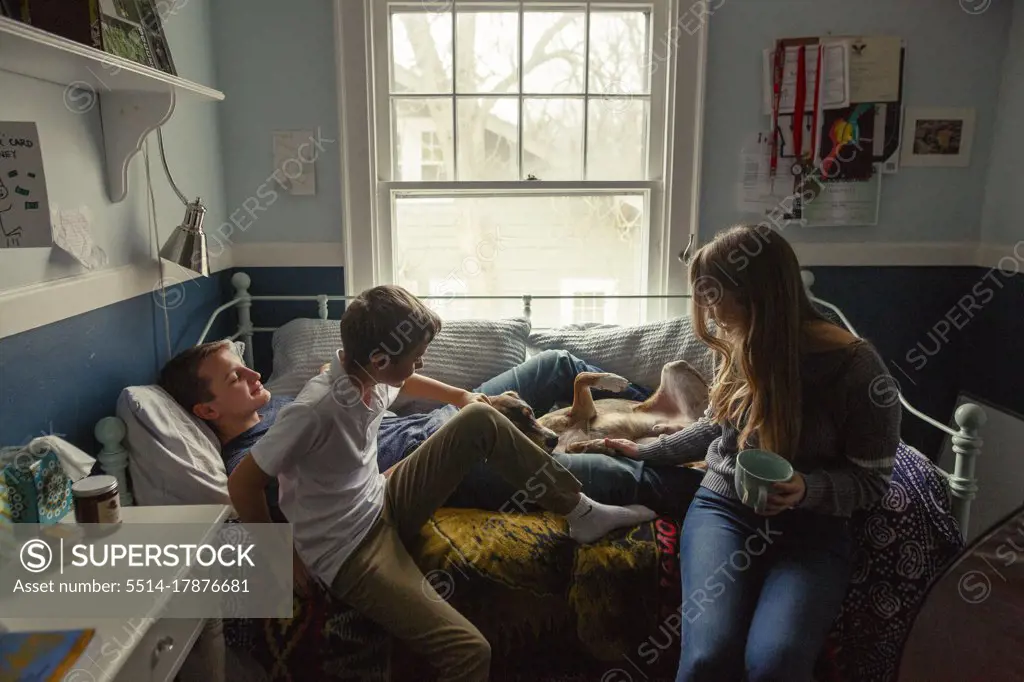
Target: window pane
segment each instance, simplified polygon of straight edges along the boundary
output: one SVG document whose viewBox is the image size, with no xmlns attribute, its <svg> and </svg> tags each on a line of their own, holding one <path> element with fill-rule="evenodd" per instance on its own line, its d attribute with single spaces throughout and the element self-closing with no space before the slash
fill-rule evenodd
<svg viewBox="0 0 1024 682">
<path fill-rule="evenodd" d="M 628 97 L 594 97 L 589 100 L 587 140 L 587 180 L 646 180 L 647 136 L 649 102 L 646 98 Z"/>
<path fill-rule="evenodd" d="M 532 175 L 541 180 L 582 180 L 583 114 L 583 98 L 567 99 L 524 99 L 523 171 L 524 177 Z"/>
<path fill-rule="evenodd" d="M 628 11 L 624 12 L 592 12 L 590 22 L 589 87 L 590 93 L 634 95 L 649 93 L 648 69 L 649 65 L 649 21 L 647 12 Z"/>
<path fill-rule="evenodd" d="M 456 64 L 456 87 L 458 92 L 466 94 L 487 93 L 513 93 L 519 90 L 518 61 L 519 46 L 518 29 L 518 12 L 463 12 L 457 12 L 456 50 L 458 58 Z"/>
<path fill-rule="evenodd" d="M 391 93 L 451 93 L 453 88 L 452 61 L 452 13 L 411 12 L 391 14 L 391 42 L 392 46 Z"/>
<path fill-rule="evenodd" d="M 394 164 L 393 175 L 397 181 L 444 181 L 453 179 L 453 124 L 451 99 L 446 98 L 393 98 L 393 111 Z"/>
<path fill-rule="evenodd" d="M 459 97 L 457 101 L 458 131 L 458 181 L 514 180 L 519 178 L 518 139 L 518 98 L 481 98 Z"/>
<path fill-rule="evenodd" d="M 644 194 L 635 192 L 604 195 L 473 197 L 400 197 L 396 199 L 394 252 L 395 282 L 421 295 L 427 282 L 438 295 L 510 296 L 582 294 L 584 302 L 573 306 L 571 298 L 532 302 L 534 326 L 545 327 L 567 324 L 586 317 L 612 324 L 632 324 L 640 321 L 640 303 L 629 300 L 603 301 L 592 297 L 601 294 L 643 294 L 643 263 L 646 255 L 647 214 Z M 507 301 L 459 301 L 440 310 L 442 315 L 485 317 L 522 315 L 522 302 L 519 298 Z"/>
<path fill-rule="evenodd" d="M 534 94 L 579 94 L 584 92 L 585 30 L 585 14 L 581 12 L 525 12 L 524 17 L 524 92 Z"/>
</svg>

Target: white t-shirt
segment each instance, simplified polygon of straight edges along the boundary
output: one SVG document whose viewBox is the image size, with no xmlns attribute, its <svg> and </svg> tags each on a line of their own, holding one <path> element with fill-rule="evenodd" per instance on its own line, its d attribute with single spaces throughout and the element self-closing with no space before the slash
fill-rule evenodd
<svg viewBox="0 0 1024 682">
<path fill-rule="evenodd" d="M 376 384 L 370 394 L 370 407 L 363 403 L 359 391 L 348 378 L 336 351 L 329 371 L 319 374 L 308 382 L 294 401 L 280 411 L 274 424 L 251 451 L 254 460 L 265 473 L 278 478 L 280 508 L 293 526 L 294 543 L 303 562 L 310 572 L 330 585 L 344 562 L 371 528 L 383 509 L 386 478 L 377 469 L 377 434 L 384 413 L 397 396 L 400 388 Z"/>
</svg>

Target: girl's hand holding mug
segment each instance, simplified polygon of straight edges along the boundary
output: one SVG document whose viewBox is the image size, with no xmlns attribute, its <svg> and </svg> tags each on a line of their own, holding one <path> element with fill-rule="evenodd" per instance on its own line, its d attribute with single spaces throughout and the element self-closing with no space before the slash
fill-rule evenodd
<svg viewBox="0 0 1024 682">
<path fill-rule="evenodd" d="M 784 510 L 796 507 L 803 500 L 806 493 L 806 484 L 800 472 L 794 471 L 792 478 L 784 482 L 777 482 L 772 485 L 775 492 L 768 495 L 766 508 L 762 514 L 766 515 L 775 515 Z"/>
</svg>

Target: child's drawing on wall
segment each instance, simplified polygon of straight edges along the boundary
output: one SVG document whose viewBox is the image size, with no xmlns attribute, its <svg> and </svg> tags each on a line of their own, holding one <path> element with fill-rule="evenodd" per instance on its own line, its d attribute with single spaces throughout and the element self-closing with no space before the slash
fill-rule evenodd
<svg viewBox="0 0 1024 682">
<path fill-rule="evenodd" d="M 13 202 L 9 198 L 10 193 L 2 179 L 0 179 L 0 233 L 2 233 L 6 247 L 15 247 L 20 246 L 20 240 L 22 233 L 22 228 L 12 226 L 9 231 L 3 221 L 4 213 L 10 211 L 13 206 Z"/>
</svg>

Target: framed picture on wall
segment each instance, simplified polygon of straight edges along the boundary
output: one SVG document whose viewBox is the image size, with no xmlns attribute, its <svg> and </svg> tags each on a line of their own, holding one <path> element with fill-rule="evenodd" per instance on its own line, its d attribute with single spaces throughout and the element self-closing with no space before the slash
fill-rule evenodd
<svg viewBox="0 0 1024 682">
<path fill-rule="evenodd" d="M 971 108 L 907 108 L 905 118 L 902 142 L 901 165 L 912 167 L 969 167 L 975 126 L 975 110 Z"/>
</svg>

